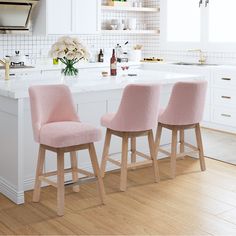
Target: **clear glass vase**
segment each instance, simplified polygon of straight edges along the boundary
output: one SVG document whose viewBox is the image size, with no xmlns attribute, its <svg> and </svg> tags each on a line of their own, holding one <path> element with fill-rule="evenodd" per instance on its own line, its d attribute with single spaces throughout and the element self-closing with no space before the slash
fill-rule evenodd
<svg viewBox="0 0 236 236">
<path fill-rule="evenodd" d="M 78 69 L 74 67 L 75 63 L 74 60 L 66 60 L 65 67 L 66 68 L 62 69 L 62 74 L 66 77 L 77 77 L 78 73 Z"/>
</svg>

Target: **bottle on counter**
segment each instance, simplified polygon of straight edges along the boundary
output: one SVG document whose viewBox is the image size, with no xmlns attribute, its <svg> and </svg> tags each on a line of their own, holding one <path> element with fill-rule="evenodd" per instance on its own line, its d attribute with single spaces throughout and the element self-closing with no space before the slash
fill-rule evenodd
<svg viewBox="0 0 236 236">
<path fill-rule="evenodd" d="M 100 52 L 98 56 L 98 62 L 104 62 L 104 56 L 103 51 L 104 50 L 100 49 Z"/>
<path fill-rule="evenodd" d="M 115 49 L 113 49 L 112 58 L 111 56 L 110 63 L 110 72 L 111 76 L 116 76 L 117 74 L 117 61 L 115 53 Z"/>
</svg>

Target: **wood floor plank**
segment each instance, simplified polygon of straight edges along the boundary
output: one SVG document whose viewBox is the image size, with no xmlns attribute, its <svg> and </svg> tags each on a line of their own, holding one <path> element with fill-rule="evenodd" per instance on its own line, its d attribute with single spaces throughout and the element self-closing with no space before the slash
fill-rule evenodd
<svg viewBox="0 0 236 236">
<path fill-rule="evenodd" d="M 5 223 L 0 222 L 0 235 L 11 235 L 15 233 L 8 227 L 4 224 Z"/>
<path fill-rule="evenodd" d="M 222 220 L 218 219 L 218 217 L 204 212 L 199 209 L 191 207 L 191 205 L 194 205 L 194 202 L 190 205 L 187 204 L 184 206 L 176 204 L 176 202 L 168 198 L 168 202 L 163 200 L 168 196 L 160 196 L 160 199 L 153 197 L 155 196 L 155 192 L 149 195 L 142 191 L 142 195 L 133 193 L 132 196 L 130 194 L 130 198 L 134 198 L 142 204 L 145 204 L 145 214 L 150 214 L 150 212 L 154 214 L 159 216 L 166 212 L 166 214 L 163 218 L 174 225 L 179 227 L 177 232 L 187 226 L 194 232 L 199 231 L 207 232 L 214 235 L 223 235 L 224 232 L 229 234 L 236 233 L 236 225 L 226 222 Z M 214 228 L 214 223 L 216 225 Z"/>
<path fill-rule="evenodd" d="M 128 172 L 128 190 L 125 192 L 119 192 L 119 172 L 112 172 L 107 174 L 104 179 L 107 196 L 107 201 L 105 206 L 101 206 L 98 196 L 95 182 L 84 185 L 82 185 L 79 193 L 74 193 L 71 188 L 66 188 L 65 207 L 65 215 L 62 217 L 57 217 L 55 210 L 56 202 L 56 192 L 54 188 L 50 187 L 43 188 L 42 190 L 40 203 L 32 203 L 32 191 L 26 192 L 26 203 L 21 206 L 14 205 L 9 200 L 0 195 L 0 234 L 33 235 L 138 235 L 180 235 L 184 236 L 189 235 L 236 235 L 236 191 L 236 167 L 208 159 L 206 160 L 207 172 L 201 172 L 199 166 L 199 161 L 191 158 L 186 158 L 177 162 L 177 177 L 173 180 L 169 179 L 170 167 L 170 163 L 165 160 L 159 162 L 161 175 L 161 181 L 158 183 L 153 183 L 152 167 L 149 167 Z"/>
</svg>

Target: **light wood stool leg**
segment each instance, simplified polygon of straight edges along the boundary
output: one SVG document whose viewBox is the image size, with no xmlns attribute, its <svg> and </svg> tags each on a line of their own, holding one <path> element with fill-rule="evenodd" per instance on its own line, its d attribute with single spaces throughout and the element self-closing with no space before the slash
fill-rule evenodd
<svg viewBox="0 0 236 236">
<path fill-rule="evenodd" d="M 101 173 L 99 167 L 96 153 L 95 148 L 93 143 L 89 144 L 89 150 L 91 161 L 93 167 L 94 173 L 97 178 L 99 194 L 100 194 L 101 203 L 104 204 L 105 204 L 105 193 L 103 181 L 101 175 Z"/>
<path fill-rule="evenodd" d="M 45 160 L 45 156 L 46 150 L 40 145 L 39 149 L 38 158 L 37 168 L 36 173 L 34 189 L 33 196 L 33 202 L 39 202 L 40 198 L 41 182 L 42 182 L 39 178 L 43 173 L 43 169 Z"/>
<path fill-rule="evenodd" d="M 182 154 L 185 150 L 184 142 L 185 138 L 184 133 L 184 129 L 181 129 L 180 132 L 180 151 Z"/>
<path fill-rule="evenodd" d="M 131 137 L 131 161 L 132 165 L 134 163 L 136 163 L 136 137 Z M 134 170 L 135 168 L 136 167 L 131 168 Z"/>
<path fill-rule="evenodd" d="M 204 171 L 206 170 L 205 161 L 204 153 L 203 148 L 202 138 L 201 133 L 200 126 L 198 123 L 195 128 L 195 129 L 197 144 L 199 151 L 199 155 L 201 170 Z"/>
<path fill-rule="evenodd" d="M 122 139 L 122 153 L 121 168 L 120 185 L 120 190 L 122 191 L 126 191 L 127 185 L 127 163 L 128 147 L 128 136 L 125 134 Z"/>
<path fill-rule="evenodd" d="M 78 180 L 78 176 L 77 167 L 78 169 L 77 155 L 75 151 L 71 152 L 70 153 L 71 166 L 72 170 L 72 179 L 75 184 Z M 80 189 L 79 185 L 75 185 L 77 186 L 73 186 L 73 191 L 75 192 L 79 192 L 80 190 Z"/>
<path fill-rule="evenodd" d="M 148 136 L 149 147 L 150 151 L 150 155 L 153 162 L 154 178 L 155 182 L 159 182 L 160 181 L 160 177 L 159 170 L 156 157 L 155 154 L 154 139 L 153 135 L 153 131 L 151 131 L 153 130 L 149 131 Z"/>
<path fill-rule="evenodd" d="M 102 157 L 101 170 L 101 176 L 104 177 L 106 168 L 107 159 L 109 156 L 109 152 L 111 137 L 111 133 L 109 129 L 107 129 L 106 134 L 104 146 L 103 151 Z"/>
<path fill-rule="evenodd" d="M 155 147 L 155 158 L 158 159 L 158 155 L 160 144 L 162 132 L 162 126 L 159 122 L 156 134 Z"/>
<path fill-rule="evenodd" d="M 64 177 L 64 154 L 62 151 L 58 151 L 57 156 L 57 212 L 58 216 L 63 216 L 64 214 L 64 200 L 65 196 Z"/>
<path fill-rule="evenodd" d="M 180 129 L 180 153 L 184 153 L 185 151 L 185 145 L 184 147 L 185 138 L 184 129 Z M 184 159 L 184 157 L 180 158 L 183 159 Z"/>
<path fill-rule="evenodd" d="M 175 128 L 173 128 L 172 133 L 172 137 L 171 152 L 171 178 L 175 178 L 176 174 L 176 162 L 177 146 L 177 129 Z"/>
</svg>

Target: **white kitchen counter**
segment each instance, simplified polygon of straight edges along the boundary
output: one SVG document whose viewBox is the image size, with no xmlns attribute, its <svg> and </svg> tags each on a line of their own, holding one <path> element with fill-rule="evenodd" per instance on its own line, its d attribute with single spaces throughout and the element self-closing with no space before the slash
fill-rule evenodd
<svg viewBox="0 0 236 236">
<path fill-rule="evenodd" d="M 131 69 L 128 73 L 137 73 L 137 77 L 130 77 L 119 75 L 116 77 L 110 77 L 102 78 L 99 71 L 89 70 L 81 71 L 78 79 L 63 79 L 59 76 L 48 77 L 40 76 L 28 76 L 17 77 L 8 81 L 1 80 L 0 83 L 0 161 L 0 192 L 18 204 L 24 203 L 24 191 L 32 189 L 34 184 L 35 172 L 37 159 L 38 145 L 34 142 L 31 121 L 30 108 L 28 94 L 28 87 L 32 85 L 43 84 L 56 84 L 63 83 L 69 86 L 73 94 L 74 101 L 81 120 L 92 124 L 99 127 L 100 125 L 100 119 L 102 115 L 108 112 L 116 112 L 118 108 L 122 94 L 123 88 L 130 83 L 159 83 L 163 84 L 160 101 L 162 106 L 166 106 L 170 95 L 173 84 L 178 81 L 202 79 L 202 76 L 190 75 L 179 73 L 162 72 L 158 71 L 139 69 Z M 78 157 L 79 166 L 89 171 L 92 168 L 86 151 L 80 151 Z M 49 152 L 46 159 L 45 168 L 48 171 L 54 171 L 56 167 L 56 156 Z M 119 153 L 121 149 L 120 139 L 113 137 L 111 145 L 110 153 Z M 148 147 L 147 140 L 143 138 L 137 140 L 138 150 L 148 154 Z M 101 160 L 103 145 L 104 140 L 96 143 L 96 149 L 99 161 Z M 161 145 L 167 145 L 170 141 L 169 132 L 163 131 Z M 194 144 L 194 134 L 190 131 L 186 131 L 186 138 L 188 142 Z M 66 156 L 65 166 L 69 169 L 69 157 Z M 114 169 L 114 166 L 108 164 L 108 170 Z M 102 128 L 104 135 L 106 129 Z M 70 178 L 67 174 L 66 179 Z"/>
<path fill-rule="evenodd" d="M 199 76 L 178 73 L 162 72 L 158 72 L 153 70 L 133 69 L 128 71 L 129 73 L 138 75 L 136 76 L 125 76 L 121 74 L 124 72 L 119 72 L 118 76 L 114 77 L 109 76 L 107 77 L 102 77 L 100 72 L 96 71 L 92 72 L 80 72 L 79 77 L 77 78 L 63 78 L 63 76 L 58 77 L 52 76 L 53 77 L 37 76 L 20 76 L 15 78 L 8 81 L 0 80 L 0 96 L 10 97 L 15 99 L 28 97 L 28 90 L 29 86 L 41 84 L 64 84 L 68 85 L 73 93 L 78 93 L 96 91 L 103 91 L 121 89 L 129 84 L 134 83 L 151 83 L 172 84 L 180 80 L 199 79 Z"/>
<path fill-rule="evenodd" d="M 10 69 L 10 73 L 26 73 L 46 71 L 61 71 L 61 70 L 64 66 L 64 64 L 60 63 L 57 65 L 50 64 L 46 63 L 44 63 L 33 65 L 33 67 L 31 68 L 12 68 Z M 97 63 L 81 62 L 77 64 L 76 63 L 76 68 L 81 69 L 103 68 L 109 68 L 110 66 L 111 65 L 107 62 L 101 63 L 95 62 Z M 138 66 L 142 64 L 139 62 L 128 62 L 128 65 L 131 66 Z M 5 69 L 0 69 L 0 75 L 5 73 L 4 70 Z M 120 67 L 122 64 L 123 63 L 118 63 L 118 67 Z"/>
</svg>

